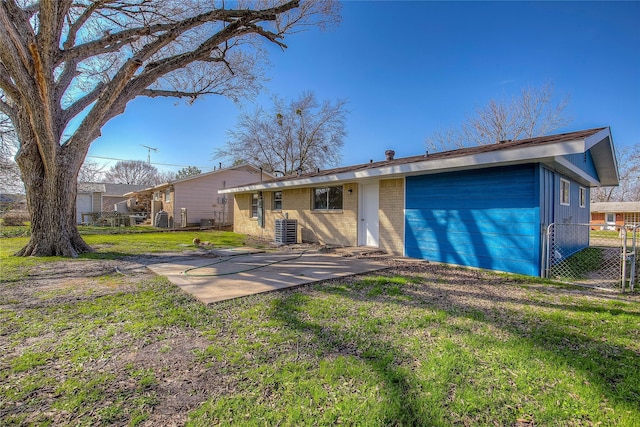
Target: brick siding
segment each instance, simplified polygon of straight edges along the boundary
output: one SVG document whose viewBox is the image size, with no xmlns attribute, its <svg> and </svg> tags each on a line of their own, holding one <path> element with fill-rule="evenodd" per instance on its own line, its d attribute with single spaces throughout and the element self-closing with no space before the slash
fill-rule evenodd
<svg viewBox="0 0 640 427">
<path fill-rule="evenodd" d="M 403 177 L 396 179 L 381 180 L 379 186 L 379 239 L 380 249 L 388 253 L 396 255 L 404 255 L 404 213 L 405 181 Z"/>
</svg>

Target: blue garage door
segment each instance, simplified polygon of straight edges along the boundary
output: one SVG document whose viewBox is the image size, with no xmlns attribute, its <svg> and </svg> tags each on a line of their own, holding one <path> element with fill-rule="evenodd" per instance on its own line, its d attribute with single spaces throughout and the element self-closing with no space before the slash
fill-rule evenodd
<svg viewBox="0 0 640 427">
<path fill-rule="evenodd" d="M 440 262 L 538 276 L 539 269 L 540 222 L 539 218 L 536 164 L 429 175 L 407 177 L 406 182 L 405 248 L 407 256 Z"/>
</svg>

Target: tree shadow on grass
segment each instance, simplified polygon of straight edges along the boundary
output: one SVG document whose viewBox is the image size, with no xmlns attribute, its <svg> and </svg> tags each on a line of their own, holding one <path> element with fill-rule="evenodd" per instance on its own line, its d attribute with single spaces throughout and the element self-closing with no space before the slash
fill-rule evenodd
<svg viewBox="0 0 640 427">
<path fill-rule="evenodd" d="M 454 269 L 444 266 L 428 266 L 426 277 L 396 270 L 390 270 L 378 274 L 377 286 L 388 280 L 376 297 L 382 303 L 431 309 L 441 311 L 454 318 L 463 318 L 489 325 L 509 333 L 531 344 L 536 349 L 553 355 L 569 368 L 582 372 L 599 391 L 605 401 L 615 402 L 640 413 L 640 351 L 615 343 L 619 339 L 630 339 L 623 331 L 616 335 L 615 328 L 604 328 L 608 333 L 599 333 L 580 329 L 581 325 L 572 325 L 573 315 L 592 314 L 603 318 L 584 321 L 587 327 L 599 328 L 599 322 L 607 323 L 610 316 L 628 316 L 629 322 L 636 323 L 639 311 L 618 306 L 609 308 L 601 306 L 598 302 L 573 293 L 549 285 L 547 296 L 533 298 L 525 280 L 515 280 L 473 270 Z M 319 292 L 336 293 L 356 301 L 369 302 L 374 298 L 366 292 L 354 292 L 354 284 L 345 285 L 337 279 L 315 286 Z M 399 287 L 391 278 L 399 276 L 407 278 L 407 283 Z M 534 290 L 545 294 L 545 288 L 536 283 Z M 362 276 L 355 282 L 355 287 L 362 286 Z M 567 303 L 566 298 L 576 298 L 573 304 Z M 639 328 L 631 329 L 638 335 Z M 335 284 L 342 286 L 336 292 Z M 554 302 L 560 296 L 562 301 Z"/>
<path fill-rule="evenodd" d="M 337 354 L 347 357 L 352 357 L 366 365 L 379 379 L 380 392 L 385 395 L 386 407 L 383 415 L 384 419 L 370 421 L 376 425 L 423 425 L 425 419 L 433 419 L 440 416 L 436 412 L 430 413 L 435 408 L 422 407 L 412 394 L 416 387 L 413 377 L 409 372 L 395 361 L 400 360 L 408 360 L 410 356 L 388 343 L 371 339 L 357 339 L 351 334 L 335 329 L 330 329 L 309 319 L 304 314 L 305 299 L 293 290 L 284 292 L 289 294 L 272 302 L 272 316 L 291 329 L 301 334 L 312 334 L 318 341 L 318 345 L 322 352 L 322 357 L 329 358 Z"/>
</svg>

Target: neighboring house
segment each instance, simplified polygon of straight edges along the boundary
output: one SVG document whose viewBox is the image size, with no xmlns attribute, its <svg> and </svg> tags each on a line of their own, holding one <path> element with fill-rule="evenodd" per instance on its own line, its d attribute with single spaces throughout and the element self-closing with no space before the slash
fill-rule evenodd
<svg viewBox="0 0 640 427">
<path fill-rule="evenodd" d="M 591 202 L 591 224 L 595 227 L 602 229 L 618 229 L 622 226 L 635 226 L 640 225 L 640 202 Z"/>
<path fill-rule="evenodd" d="M 76 201 L 76 223 L 87 222 L 89 218 L 87 214 L 91 213 L 108 212 L 113 212 L 115 209 L 115 204 L 128 199 L 124 194 L 144 188 L 146 186 L 139 185 L 100 183 L 79 182 L 78 185 Z"/>
<path fill-rule="evenodd" d="M 27 211 L 26 200 L 26 196 L 23 194 L 16 194 L 0 193 L 0 214 L 1 214 L 8 210 L 15 209 L 23 211 Z"/>
<path fill-rule="evenodd" d="M 208 225 L 229 224 L 233 223 L 233 202 L 231 197 L 217 193 L 221 189 L 258 181 L 263 177 L 271 180 L 272 176 L 249 164 L 243 164 L 193 176 L 161 184 L 153 187 L 127 194 L 128 197 L 135 197 L 139 203 L 149 203 L 149 210 L 154 221 L 159 211 L 166 212 L 168 216 L 167 227 L 183 227 L 197 225 Z"/>
<path fill-rule="evenodd" d="M 494 144 L 398 159 L 394 159 L 392 150 L 387 160 L 280 178 L 223 190 L 223 194 L 233 194 L 235 199 L 234 231 L 269 238 L 275 237 L 275 220 L 286 218 L 297 220 L 298 240 L 335 245 L 376 247 L 388 253 L 446 263 L 536 276 L 541 275 L 545 230 L 550 223 L 588 223 L 590 187 L 618 185 L 618 171 L 609 127 L 577 132 Z M 573 245 L 588 246 L 588 226 Z"/>
<path fill-rule="evenodd" d="M 104 183 L 93 183 L 79 182 L 77 187 L 76 208 L 76 223 L 88 222 L 90 218 L 86 215 L 93 212 L 102 212 L 103 201 L 102 197 L 106 190 Z"/>
</svg>

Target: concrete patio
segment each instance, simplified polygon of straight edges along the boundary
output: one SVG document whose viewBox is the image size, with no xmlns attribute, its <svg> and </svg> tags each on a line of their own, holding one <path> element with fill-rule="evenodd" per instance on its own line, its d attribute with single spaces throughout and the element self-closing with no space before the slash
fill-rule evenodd
<svg viewBox="0 0 640 427">
<path fill-rule="evenodd" d="M 316 250 L 302 251 L 287 251 L 265 252 L 247 248 L 215 251 L 218 257 L 177 257 L 169 262 L 152 264 L 147 267 L 155 273 L 166 277 L 172 282 L 204 303 L 207 304 L 254 294 L 297 286 L 313 282 L 375 271 L 387 268 L 386 264 L 375 258 L 370 259 L 331 253 L 322 253 Z"/>
</svg>

